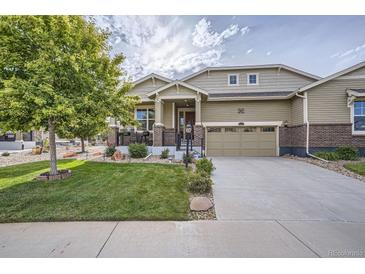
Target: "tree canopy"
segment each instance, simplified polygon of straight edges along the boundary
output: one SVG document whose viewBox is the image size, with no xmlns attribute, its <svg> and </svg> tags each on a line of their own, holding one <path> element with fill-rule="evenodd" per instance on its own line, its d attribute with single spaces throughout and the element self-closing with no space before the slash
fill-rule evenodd
<svg viewBox="0 0 365 274">
<path fill-rule="evenodd" d="M 130 83 L 121 81 L 124 72 L 119 68 L 124 59 L 122 54 L 110 57 L 110 47 L 108 43 L 109 33 L 100 29 L 91 21 L 79 16 L 1 16 L 0 21 L 0 127 L 4 130 L 23 131 L 42 128 L 61 134 L 66 132 L 75 134 L 77 128 L 100 129 L 107 117 L 114 117 L 122 123 L 127 124 L 133 121 L 132 111 L 138 98 L 126 96 L 126 92 L 130 89 Z M 51 153 L 51 162 L 56 160 L 52 158 L 55 148 Z M 50 146 L 53 146 L 52 141 L 50 135 Z"/>
</svg>

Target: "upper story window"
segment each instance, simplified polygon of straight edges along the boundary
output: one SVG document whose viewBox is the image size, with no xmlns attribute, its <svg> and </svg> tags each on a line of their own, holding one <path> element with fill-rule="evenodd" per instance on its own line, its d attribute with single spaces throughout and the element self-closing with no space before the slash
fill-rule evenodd
<svg viewBox="0 0 365 274">
<path fill-rule="evenodd" d="M 356 132 L 365 132 L 365 101 L 355 101 L 354 103 L 353 122 L 353 130 Z"/>
<path fill-rule="evenodd" d="M 259 74 L 255 73 L 256 74 L 251 73 L 249 74 L 247 74 L 247 85 L 258 85 L 259 83 Z"/>
<path fill-rule="evenodd" d="M 155 121 L 155 113 L 154 109 L 150 108 L 140 108 L 136 110 L 136 119 L 139 123 L 137 130 L 143 130 L 143 131 L 147 130 L 151 130 L 153 129 L 153 125 Z"/>
<path fill-rule="evenodd" d="M 229 74 L 228 77 L 228 85 L 231 86 L 238 86 L 239 84 L 239 78 L 238 74 Z"/>
</svg>

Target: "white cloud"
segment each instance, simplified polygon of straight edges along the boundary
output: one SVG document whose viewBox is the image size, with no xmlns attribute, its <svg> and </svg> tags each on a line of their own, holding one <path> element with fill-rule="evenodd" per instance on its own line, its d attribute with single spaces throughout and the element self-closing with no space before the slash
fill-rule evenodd
<svg viewBox="0 0 365 274">
<path fill-rule="evenodd" d="M 365 43 L 363 44 L 358 46 L 354 48 L 349 49 L 341 52 L 337 52 L 331 55 L 330 58 L 342 58 L 347 57 L 351 55 L 356 55 L 356 54 L 365 50 Z"/>
<path fill-rule="evenodd" d="M 211 23 L 204 18 L 199 21 L 194 25 L 187 25 L 185 21 L 179 17 L 173 16 L 169 17 L 165 16 L 96 16 L 95 19 L 98 26 L 109 29 L 112 34 L 110 39 L 110 43 L 113 47 L 112 54 L 123 53 L 126 57 L 123 67 L 132 78 L 136 79 L 152 72 L 158 73 L 171 78 L 176 78 L 176 75 L 184 73 L 198 70 L 206 66 L 211 66 L 220 65 L 222 56 L 225 50 L 224 43 L 226 39 L 235 35 L 240 31 L 238 25 L 231 25 L 219 33 L 211 29 Z"/>
<path fill-rule="evenodd" d="M 273 53 L 270 51 L 269 51 L 265 53 L 267 54 L 265 55 L 269 56 Z"/>
<path fill-rule="evenodd" d="M 245 54 L 248 54 L 252 53 L 253 49 L 251 48 L 245 52 L 247 53 Z"/>
<path fill-rule="evenodd" d="M 241 35 L 244 35 L 248 33 L 249 31 L 250 33 L 250 28 L 247 26 L 244 27 L 240 29 Z"/>
<path fill-rule="evenodd" d="M 239 30 L 239 29 L 238 25 L 231 25 L 226 29 L 220 33 L 217 32 L 211 29 L 211 22 L 206 19 L 207 18 L 203 18 L 195 25 L 195 29 L 193 33 L 192 32 L 193 45 L 201 48 L 206 47 L 214 47 L 220 45 L 228 38 L 237 34 Z"/>
</svg>

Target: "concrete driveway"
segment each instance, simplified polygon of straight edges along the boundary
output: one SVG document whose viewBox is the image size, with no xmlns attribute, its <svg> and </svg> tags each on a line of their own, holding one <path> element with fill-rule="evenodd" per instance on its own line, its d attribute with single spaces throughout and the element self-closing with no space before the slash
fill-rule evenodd
<svg viewBox="0 0 365 274">
<path fill-rule="evenodd" d="M 319 256 L 332 257 L 330 256 L 365 257 L 365 183 L 319 167 L 300 161 L 276 157 L 272 158 L 248 158 L 218 157 L 213 160 L 216 169 L 213 174 L 215 207 L 218 220 L 223 221 L 274 221 Z"/>
</svg>

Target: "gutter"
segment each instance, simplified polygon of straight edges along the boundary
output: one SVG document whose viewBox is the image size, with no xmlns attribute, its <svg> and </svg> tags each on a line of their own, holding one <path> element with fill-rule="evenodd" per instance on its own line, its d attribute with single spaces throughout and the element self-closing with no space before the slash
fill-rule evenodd
<svg viewBox="0 0 365 274">
<path fill-rule="evenodd" d="M 309 152 L 309 125 L 310 127 L 308 116 L 308 101 L 307 92 L 304 92 L 304 96 L 297 93 L 296 91 L 295 96 L 296 96 L 303 99 L 304 101 L 304 121 L 306 125 L 306 155 L 308 155 L 308 156 L 325 162 L 328 163 L 328 161 L 322 158 L 318 157 L 314 155 Z"/>
</svg>

